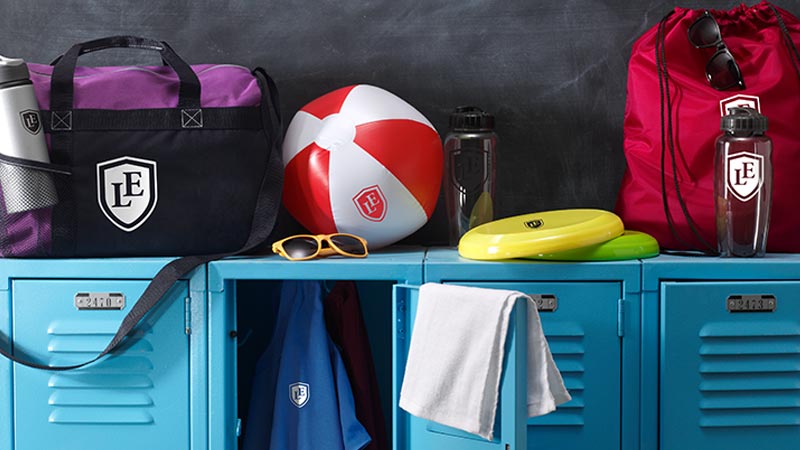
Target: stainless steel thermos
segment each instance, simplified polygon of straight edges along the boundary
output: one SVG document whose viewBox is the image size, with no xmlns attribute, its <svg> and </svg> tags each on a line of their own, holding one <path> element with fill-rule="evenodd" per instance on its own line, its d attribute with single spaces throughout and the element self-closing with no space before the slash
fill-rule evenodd
<svg viewBox="0 0 800 450">
<path fill-rule="evenodd" d="M 12 214 L 51 206 L 57 203 L 56 192 L 51 173 L 28 162 L 49 163 L 49 156 L 39 109 L 26 63 L 21 59 L 0 56 L 0 186 L 4 203 L 3 208 L 7 214 Z"/>
</svg>

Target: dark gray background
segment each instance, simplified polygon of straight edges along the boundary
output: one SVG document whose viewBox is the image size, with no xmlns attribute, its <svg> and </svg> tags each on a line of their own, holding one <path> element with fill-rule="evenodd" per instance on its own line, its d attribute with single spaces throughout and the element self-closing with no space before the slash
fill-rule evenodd
<svg viewBox="0 0 800 450">
<path fill-rule="evenodd" d="M 230 63 L 265 67 L 278 83 L 286 123 L 302 105 L 325 93 L 348 84 L 369 83 L 393 92 L 419 109 L 444 136 L 449 112 L 457 105 L 474 104 L 496 114 L 499 138 L 496 217 L 553 209 L 580 207 L 613 208 L 625 165 L 622 142 L 627 66 L 632 43 L 675 6 L 724 9 L 740 4 L 736 1 L 676 2 L 614 0 L 557 1 L 513 0 L 410 1 L 394 0 L 366 1 L 194 1 L 144 0 L 124 2 L 66 0 L 4 0 L 0 12 L 0 54 L 23 57 L 33 62 L 49 62 L 76 42 L 117 34 L 133 34 L 165 40 L 189 63 Z M 81 64 L 158 64 L 156 56 L 128 51 L 115 51 L 87 56 Z M 439 245 L 447 240 L 442 201 L 430 223 L 405 242 Z M 278 231 L 284 234 L 298 227 L 283 213 Z M 796 15 L 800 12 L 800 0 L 775 2 Z"/>
</svg>

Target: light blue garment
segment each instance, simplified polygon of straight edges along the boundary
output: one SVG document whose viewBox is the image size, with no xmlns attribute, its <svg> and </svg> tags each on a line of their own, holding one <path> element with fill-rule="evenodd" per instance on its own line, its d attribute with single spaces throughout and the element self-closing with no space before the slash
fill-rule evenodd
<svg viewBox="0 0 800 450">
<path fill-rule="evenodd" d="M 243 450 L 360 450 L 372 440 L 356 417 L 352 390 L 338 350 L 328 335 L 324 320 L 322 300 L 323 292 L 322 283 L 317 281 L 283 281 L 275 331 L 268 347 L 259 359 L 254 378 L 252 396 L 247 420 Z"/>
</svg>

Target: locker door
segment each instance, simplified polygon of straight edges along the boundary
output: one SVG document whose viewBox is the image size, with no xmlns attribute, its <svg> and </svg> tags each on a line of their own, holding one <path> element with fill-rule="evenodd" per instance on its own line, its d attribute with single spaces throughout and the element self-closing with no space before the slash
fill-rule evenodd
<svg viewBox="0 0 800 450">
<path fill-rule="evenodd" d="M 746 449 L 769 448 L 773 450 L 797 449 L 800 441 L 800 282 L 664 282 L 661 286 L 661 407 L 661 450 L 708 449 Z"/>
<path fill-rule="evenodd" d="M 114 355 L 82 369 L 62 372 L 43 371 L 14 365 L 15 450 L 189 449 L 189 341 L 185 331 L 185 300 L 188 296 L 188 282 L 180 281 L 166 295 L 159 306 L 139 325 L 132 341 Z M 147 286 L 148 280 L 14 280 L 12 286 L 14 351 L 44 363 L 59 365 L 82 362 L 96 355 L 107 345 L 122 319 Z M 77 309 L 75 298 L 77 293 L 121 293 L 126 297 L 123 310 Z"/>
<path fill-rule="evenodd" d="M 517 379 L 524 379 L 525 365 L 519 363 L 526 361 L 525 347 L 524 342 L 519 340 L 522 333 L 517 333 L 517 328 L 524 330 L 526 317 L 518 313 L 522 300 L 515 307 L 511 319 L 506 345 L 506 350 L 494 431 L 494 439 L 488 442 L 485 438 L 412 416 L 398 408 L 395 413 L 394 434 L 394 448 L 400 450 L 435 449 L 482 450 L 522 450 L 526 449 L 525 422 L 526 401 L 515 401 L 519 398 L 524 398 L 524 384 L 517 383 Z M 395 362 L 394 391 L 394 406 L 398 402 L 407 353 L 418 303 L 418 287 L 395 286 L 394 301 L 395 317 L 393 331 L 395 338 L 393 349 Z"/>
<path fill-rule="evenodd" d="M 618 332 L 620 284 L 615 282 L 538 282 L 468 283 L 480 287 L 517 290 L 530 295 L 544 295 L 544 301 L 551 302 L 551 307 L 539 307 L 542 326 L 556 364 L 573 399 L 548 415 L 528 419 L 528 449 L 593 450 L 620 450 L 621 386 L 621 344 Z"/>
</svg>

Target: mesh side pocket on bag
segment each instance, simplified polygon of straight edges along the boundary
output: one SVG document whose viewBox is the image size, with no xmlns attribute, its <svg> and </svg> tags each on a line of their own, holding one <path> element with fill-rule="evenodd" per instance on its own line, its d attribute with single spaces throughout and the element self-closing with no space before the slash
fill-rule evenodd
<svg viewBox="0 0 800 450">
<path fill-rule="evenodd" d="M 0 252 L 2 257 L 39 257 L 51 255 L 53 235 L 53 209 L 65 199 L 61 195 L 71 174 L 61 166 L 31 161 L 0 155 Z"/>
</svg>

